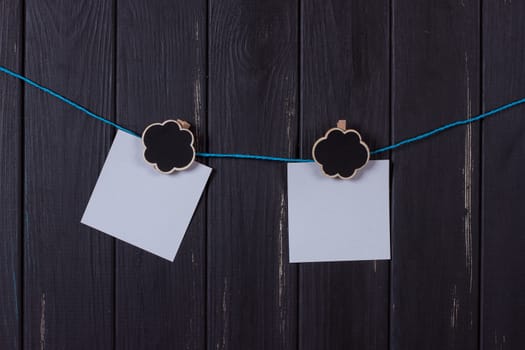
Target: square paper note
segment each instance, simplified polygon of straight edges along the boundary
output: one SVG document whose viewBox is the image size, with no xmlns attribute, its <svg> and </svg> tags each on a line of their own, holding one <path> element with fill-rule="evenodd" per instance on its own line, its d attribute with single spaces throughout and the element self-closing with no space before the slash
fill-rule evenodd
<svg viewBox="0 0 525 350">
<path fill-rule="evenodd" d="M 291 262 L 310 262 L 390 259 L 389 206 L 389 160 L 377 160 L 372 161 L 353 178 L 348 181 L 326 177 L 315 163 L 288 163 L 289 256 Z"/>
<path fill-rule="evenodd" d="M 195 162 L 188 170 L 167 175 L 158 173 L 142 159 L 143 149 L 141 139 L 122 132 L 118 131 L 81 221 L 82 223 L 164 258 L 173 261 L 211 172 L 211 168 Z"/>
</svg>

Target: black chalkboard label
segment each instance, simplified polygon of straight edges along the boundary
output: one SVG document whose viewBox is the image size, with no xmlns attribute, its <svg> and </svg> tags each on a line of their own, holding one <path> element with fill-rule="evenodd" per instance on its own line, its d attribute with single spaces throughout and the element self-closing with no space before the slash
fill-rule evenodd
<svg viewBox="0 0 525 350">
<path fill-rule="evenodd" d="M 142 135 L 142 141 L 145 148 L 143 153 L 145 161 L 160 172 L 166 174 L 187 169 L 193 162 L 195 158 L 194 137 L 191 131 L 186 128 L 187 123 L 179 120 L 168 120 L 162 123 L 154 123 L 148 126 L 144 131 Z"/>
<path fill-rule="evenodd" d="M 357 131 L 352 129 L 344 130 L 338 127 L 331 129 L 326 132 L 325 136 L 317 140 L 314 145 L 312 151 L 313 157 L 316 163 L 320 165 L 324 174 L 330 177 L 345 179 L 349 179 L 355 176 L 358 170 L 364 167 L 369 160 L 370 154 L 368 146 L 363 142 L 360 135 Z"/>
</svg>

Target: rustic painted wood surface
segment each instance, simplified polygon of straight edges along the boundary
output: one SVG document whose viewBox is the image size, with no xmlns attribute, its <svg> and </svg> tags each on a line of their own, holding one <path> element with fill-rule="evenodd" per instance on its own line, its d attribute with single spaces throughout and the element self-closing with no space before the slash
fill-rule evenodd
<svg viewBox="0 0 525 350">
<path fill-rule="evenodd" d="M 89 186 L 93 186 L 110 144 L 112 131 L 94 119 L 88 120 L 79 112 L 49 96 L 33 89 L 26 88 L 24 98 L 24 216 L 24 238 L 23 318 L 24 348 L 42 348 L 62 349 L 71 348 L 107 348 L 113 345 L 114 329 L 114 239 L 78 224 L 90 194 Z M 69 2 L 36 0 L 25 3 L 25 38 L 24 73 L 54 89 L 65 92 L 74 100 L 104 115 L 112 116 L 114 101 L 112 72 L 114 68 L 113 51 L 113 8 L 107 1 L 91 0 Z"/>
<path fill-rule="evenodd" d="M 391 323 L 391 346 L 395 349 L 478 349 L 479 305 L 479 164 L 479 125 L 470 125 L 449 131 L 445 134 L 393 152 L 392 200 Z M 399 140 L 479 112 L 480 94 L 480 59 L 479 6 L 476 1 L 420 1 L 400 0 L 395 2 L 392 16 L 393 23 L 392 82 L 392 132 L 394 140 Z"/>
<path fill-rule="evenodd" d="M 54 349 L 77 348 L 107 348 L 113 345 L 113 312 L 114 279 L 113 252 L 114 240 L 100 233 L 78 224 L 90 194 L 89 186 L 93 186 L 110 144 L 112 131 L 94 120 L 83 117 L 81 113 L 41 92 L 26 88 L 24 99 L 24 203 L 25 217 L 24 223 L 23 339 L 25 349 L 50 348 Z M 113 85 L 113 8 L 107 1 L 88 1 L 71 2 L 51 1 L 27 1 L 25 9 L 25 53 L 24 58 L 25 74 L 58 91 L 63 92 L 80 103 L 108 116 L 112 115 L 114 102 Z"/>
<path fill-rule="evenodd" d="M 140 132 L 152 122 L 181 118 L 191 123 L 197 137 L 197 147 L 206 147 L 206 37 L 206 1 L 176 2 L 168 5 L 166 1 L 152 1 L 132 0 L 118 3 L 116 19 L 117 27 L 116 73 L 118 122 Z M 171 263 L 122 242 L 116 244 L 115 306 L 116 349 L 158 349 L 166 347 L 177 349 L 202 349 L 206 343 L 205 317 L 206 303 L 205 285 L 206 271 L 206 218 L 205 199 L 201 202 L 175 261 Z"/>
<path fill-rule="evenodd" d="M 297 313 L 296 266 L 287 263 L 286 216 L 286 169 L 283 164 L 223 159 L 209 162 L 215 171 L 208 187 L 208 239 L 207 308 L 208 349 L 285 349 L 296 348 Z M 297 144 L 298 117 L 297 113 L 298 73 L 297 49 L 298 33 L 297 1 L 275 0 L 263 1 L 225 0 L 211 0 L 209 10 L 209 80 L 208 129 L 209 151 L 216 152 L 266 154 L 283 157 L 295 155 Z"/>
<path fill-rule="evenodd" d="M 228 159 L 204 161 L 216 169 L 174 263 L 166 262 L 78 223 L 116 131 L 5 75 L 0 75 L 0 234 L 0 349 L 523 349 L 525 345 L 525 228 L 522 217 L 525 189 L 521 180 L 525 167 L 525 106 L 478 124 L 453 130 L 434 138 L 379 156 L 391 159 L 392 261 L 298 264 L 287 264 L 286 168 L 284 164 Z M 515 1 L 406 1 L 278 0 L 118 1 L 0 0 L 0 64 L 20 72 L 139 133 L 150 122 L 173 117 L 187 119 L 196 131 L 199 149 L 212 152 L 238 152 L 309 157 L 312 142 L 342 117 L 359 130 L 374 148 L 525 96 L 523 3 Z"/>
<path fill-rule="evenodd" d="M 12 79 L 2 79 L 0 81 L 0 159 L 2 163 L 0 170 L 0 262 L 0 349 L 21 349 L 22 319 L 22 253 L 22 185 L 23 181 L 22 172 L 23 133 L 22 110 L 22 85 Z M 22 8 L 16 0 L 0 1 L 0 65 L 12 66 L 16 70 L 22 70 L 23 41 L 22 36 Z"/>
<path fill-rule="evenodd" d="M 302 7 L 301 76 L 301 156 L 310 158 L 312 144 L 330 128 L 334 127 L 338 118 L 347 118 L 347 127 L 357 129 L 372 149 L 389 143 L 390 125 L 389 105 L 390 91 L 389 40 L 390 36 L 389 1 L 332 1 L 316 0 L 304 2 Z M 301 264 L 299 268 L 299 349 L 348 349 L 350 344 L 357 349 L 388 349 L 389 289 L 389 262 L 385 261 L 350 262 Z M 387 158 L 387 153 L 378 158 Z"/>
<path fill-rule="evenodd" d="M 494 119 L 483 122 L 483 133 L 482 178 L 481 195 L 483 199 L 481 281 L 481 307 L 484 316 L 481 320 L 481 341 L 484 349 L 517 349 L 525 347 L 525 238 L 525 223 L 523 216 L 525 197 L 525 184 L 517 179 L 525 172 L 525 108 L 507 112 L 501 120 Z M 525 36 L 525 23 L 522 16 L 525 12 L 525 3 L 485 2 L 483 9 L 483 67 L 482 76 L 483 110 L 490 109 L 511 99 L 522 98 L 525 94 L 525 71 L 521 63 L 525 58 L 525 51 L 520 43 Z"/>
</svg>

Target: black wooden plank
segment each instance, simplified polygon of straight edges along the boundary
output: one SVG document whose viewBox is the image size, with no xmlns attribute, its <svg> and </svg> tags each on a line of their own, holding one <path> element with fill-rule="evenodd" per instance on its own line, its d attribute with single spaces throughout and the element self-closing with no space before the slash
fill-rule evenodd
<svg viewBox="0 0 525 350">
<path fill-rule="evenodd" d="M 208 190 L 208 349 L 296 349 L 296 297 L 295 266 L 288 264 L 286 222 L 286 165 L 271 162 L 227 159 L 209 161 L 215 171 Z M 210 4 L 209 23 L 209 147 L 212 152 L 250 153 L 283 156 L 293 156 L 296 150 L 297 118 L 296 105 L 297 83 L 297 2 L 278 0 L 263 1 L 251 0 L 211 0 Z"/>
<path fill-rule="evenodd" d="M 22 162 L 22 134 L 21 83 L 7 76 L 2 73 L 0 77 L 0 159 L 2 163 L 0 170 L 0 261 L 0 349 L 21 349 L 22 279 L 21 272 L 21 224 L 23 219 L 21 210 Z M 7 67 L 16 71 L 21 71 L 22 45 L 22 7 L 18 0 L 0 1 L 0 65 Z"/>
<path fill-rule="evenodd" d="M 338 119 L 346 118 L 348 127 L 358 129 L 372 149 L 389 143 L 390 52 L 389 1 L 306 0 L 302 6 L 302 69 L 301 94 L 302 156 L 311 158 L 311 148 L 315 140 L 336 124 Z M 299 349 L 388 349 L 389 283 L 389 261 L 367 261 L 359 262 L 302 264 L 300 268 L 299 329 Z"/>
<path fill-rule="evenodd" d="M 108 149 L 112 130 L 107 126 L 32 88 L 25 88 L 25 192 L 24 263 L 25 279 L 24 302 L 24 347 L 32 349 L 107 349 L 113 345 L 113 240 L 79 223 Z M 26 3 L 26 46 L 25 65 L 27 75 L 104 115 L 112 115 L 113 79 L 113 14 L 111 2 L 101 0 L 73 1 L 37 0 Z"/>
<path fill-rule="evenodd" d="M 473 125 L 455 129 L 416 144 L 408 145 L 393 152 L 393 234 L 391 336 L 391 347 L 395 349 L 474 349 L 478 348 L 479 194 L 479 125 Z M 479 94 L 479 1 L 420 1 L 396 0 L 393 9 L 393 137 L 396 141 L 478 112 Z"/>
<path fill-rule="evenodd" d="M 482 163 L 483 167 L 482 200 L 482 317 L 481 340 L 483 349 L 523 349 L 525 342 L 525 243 L 523 213 L 525 198 L 525 187 L 522 180 L 525 169 L 525 107 L 521 106 L 483 122 L 482 146 L 483 152 Z M 525 2 L 500 2 L 484 1 L 483 6 L 483 97 L 484 110 L 488 110 L 516 99 L 525 98 L 525 80 L 523 39 L 525 35 L 523 16 L 525 12 Z"/>
<path fill-rule="evenodd" d="M 151 1 L 133 0 L 118 3 L 117 56 L 117 105 L 119 122 L 139 132 L 150 123 L 171 119 L 181 118 L 190 122 L 197 137 L 197 149 L 204 149 L 206 126 L 206 70 L 207 12 L 206 1 Z M 120 349 L 203 349 L 205 344 L 205 201 L 203 198 L 173 263 L 121 242 L 117 242 L 116 316 L 116 347 Z"/>
</svg>

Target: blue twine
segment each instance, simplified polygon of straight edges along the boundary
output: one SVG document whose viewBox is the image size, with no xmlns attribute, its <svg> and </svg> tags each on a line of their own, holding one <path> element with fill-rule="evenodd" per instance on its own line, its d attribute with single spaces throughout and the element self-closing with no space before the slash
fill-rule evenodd
<svg viewBox="0 0 525 350">
<path fill-rule="evenodd" d="M 478 121 L 502 111 L 506 110 L 518 105 L 525 103 L 525 98 L 522 98 L 491 110 L 471 118 L 450 123 L 429 131 L 413 137 L 400 141 L 392 145 L 377 149 L 371 152 L 371 154 L 376 154 L 397 148 L 403 145 L 421 140 L 455 127 L 471 123 Z"/>
<path fill-rule="evenodd" d="M 218 158 L 226 158 L 249 159 L 264 160 L 273 161 L 303 163 L 313 162 L 312 159 L 288 158 L 277 157 L 269 156 L 256 155 L 246 154 L 229 154 L 207 153 L 198 153 L 197 151 L 196 155 L 201 157 Z"/>
<path fill-rule="evenodd" d="M 525 98 L 522 98 L 468 119 L 456 121 L 439 127 L 413 137 L 405 139 L 394 144 L 371 151 L 371 154 L 376 154 L 395 149 L 403 145 L 415 142 L 429 137 L 455 127 L 475 122 L 481 120 L 497 113 L 511 108 L 521 104 L 525 103 Z M 86 108 L 65 97 L 58 93 L 4 67 L 0 66 L 1 71 L 26 83 L 56 98 L 94 118 L 129 134 L 140 138 L 140 135 L 135 132 L 105 118 L 92 112 Z M 313 159 L 287 158 L 246 154 L 205 153 L 196 153 L 196 155 L 201 157 L 216 158 L 226 158 L 249 159 L 263 160 L 285 162 L 313 162 Z"/>
<path fill-rule="evenodd" d="M 99 120 L 116 128 L 136 137 L 140 137 L 137 133 L 107 119 L 92 112 L 86 108 L 63 96 L 56 92 L 33 81 L 4 67 L 0 65 L 0 71 L 1 71 L 11 76 L 23 81 L 28 84 L 42 91 L 47 93 L 71 106 L 83 112 L 89 116 Z"/>
</svg>

